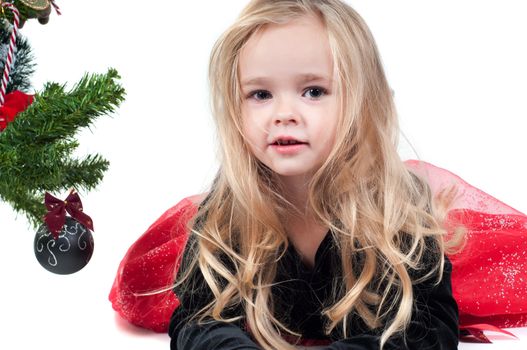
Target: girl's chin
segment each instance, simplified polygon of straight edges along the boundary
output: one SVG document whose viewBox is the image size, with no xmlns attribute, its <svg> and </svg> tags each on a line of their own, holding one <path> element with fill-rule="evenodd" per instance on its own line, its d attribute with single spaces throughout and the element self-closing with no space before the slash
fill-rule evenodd
<svg viewBox="0 0 527 350">
<path fill-rule="evenodd" d="M 287 170 L 273 169 L 281 178 L 290 180 L 295 179 L 304 180 L 312 177 L 313 173 L 313 171 L 305 170 L 299 171 L 301 170 L 291 170 L 293 169 Z"/>
</svg>

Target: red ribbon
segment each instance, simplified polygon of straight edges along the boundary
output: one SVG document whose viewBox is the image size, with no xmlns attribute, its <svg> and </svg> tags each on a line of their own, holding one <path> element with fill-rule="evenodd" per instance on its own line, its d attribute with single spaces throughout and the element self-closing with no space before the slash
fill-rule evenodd
<svg viewBox="0 0 527 350">
<path fill-rule="evenodd" d="M 93 231 L 93 223 L 90 217 L 83 212 L 82 204 L 78 193 L 73 190 L 71 191 L 67 198 L 63 201 L 53 196 L 47 192 L 45 194 L 45 204 L 49 212 L 45 215 L 44 220 L 55 239 L 58 239 L 58 235 L 64 226 L 67 212 L 76 220 L 88 228 Z"/>
<path fill-rule="evenodd" d="M 510 332 L 506 331 L 502 329 L 489 324 L 474 324 L 470 325 L 464 325 L 459 327 L 461 331 L 465 331 L 466 335 L 462 335 L 461 338 L 462 341 L 474 342 L 485 343 L 492 343 L 487 337 L 484 333 L 484 331 L 491 331 L 500 333 L 508 335 L 517 338 L 515 335 Z"/>
<path fill-rule="evenodd" d="M 0 108 L 0 131 L 2 131 L 6 128 L 7 124 L 14 120 L 18 113 L 23 112 L 32 103 L 34 99 L 33 95 L 29 95 L 17 90 L 6 95 L 4 104 Z"/>
</svg>

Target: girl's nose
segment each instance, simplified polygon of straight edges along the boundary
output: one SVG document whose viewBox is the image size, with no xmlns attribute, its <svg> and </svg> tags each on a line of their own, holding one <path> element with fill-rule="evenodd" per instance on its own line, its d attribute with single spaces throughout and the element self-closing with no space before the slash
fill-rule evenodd
<svg viewBox="0 0 527 350">
<path fill-rule="evenodd" d="M 281 124 L 286 125 L 291 123 L 294 124 L 298 124 L 300 120 L 299 119 L 299 114 L 297 113 L 295 101 L 295 96 L 285 93 L 282 95 L 277 94 L 275 102 L 274 117 L 273 124 L 277 125 Z"/>
<path fill-rule="evenodd" d="M 281 124 L 286 125 L 290 123 L 296 124 L 298 123 L 298 119 L 295 114 L 291 113 L 278 113 L 274 119 L 274 124 L 277 125 Z"/>
</svg>

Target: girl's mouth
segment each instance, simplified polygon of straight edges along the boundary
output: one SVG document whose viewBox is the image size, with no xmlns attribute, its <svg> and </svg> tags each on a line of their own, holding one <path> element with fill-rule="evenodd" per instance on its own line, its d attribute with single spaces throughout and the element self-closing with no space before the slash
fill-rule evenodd
<svg viewBox="0 0 527 350">
<path fill-rule="evenodd" d="M 279 140 L 272 144 L 273 145 L 286 146 L 291 145 L 306 144 L 305 142 L 299 141 L 292 139 L 288 140 Z"/>
<path fill-rule="evenodd" d="M 271 143 L 271 148 L 277 152 L 278 153 L 288 155 L 295 154 L 300 152 L 306 148 L 308 144 L 306 143 L 299 142 L 293 143 L 282 144 L 280 142 L 272 144 Z"/>
</svg>

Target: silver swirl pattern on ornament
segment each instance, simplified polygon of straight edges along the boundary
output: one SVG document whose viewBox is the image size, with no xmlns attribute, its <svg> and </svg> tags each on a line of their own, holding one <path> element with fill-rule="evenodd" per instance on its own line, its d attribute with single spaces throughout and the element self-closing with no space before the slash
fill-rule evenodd
<svg viewBox="0 0 527 350">
<path fill-rule="evenodd" d="M 71 244 L 70 240 L 65 236 L 67 235 L 74 236 L 78 235 L 77 243 L 77 247 L 81 250 L 85 250 L 88 246 L 88 242 L 83 238 L 87 232 L 87 230 L 84 226 L 77 222 L 75 224 L 70 226 L 64 226 L 58 236 L 57 240 L 51 240 L 47 242 L 46 247 L 50 255 L 48 258 L 48 263 L 52 266 L 56 266 L 58 262 L 57 258 L 52 249 L 57 243 L 56 242 L 62 241 L 58 248 L 62 252 L 68 252 L 71 248 Z M 38 237 L 36 249 L 40 254 L 43 250 L 45 245 L 40 241 L 45 239 L 51 234 L 47 227 L 44 225 L 38 230 Z"/>
</svg>

